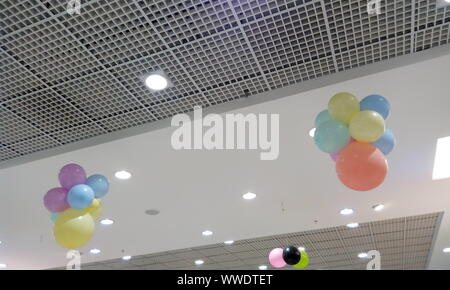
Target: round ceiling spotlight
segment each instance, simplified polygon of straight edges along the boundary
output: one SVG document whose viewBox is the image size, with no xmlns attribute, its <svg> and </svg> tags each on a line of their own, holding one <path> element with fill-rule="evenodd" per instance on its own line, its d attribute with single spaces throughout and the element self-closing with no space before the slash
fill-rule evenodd
<svg viewBox="0 0 450 290">
<path fill-rule="evenodd" d="M 8 266 L 6 264 L 0 263 L 0 268 L 5 268 Z"/>
<path fill-rule="evenodd" d="M 231 245 L 235 242 L 232 240 L 227 240 L 229 241 L 225 241 L 224 244 L 227 245 Z"/>
<path fill-rule="evenodd" d="M 450 247 L 446 248 L 444 248 L 443 251 L 445 253 L 450 253 Z"/>
<path fill-rule="evenodd" d="M 340 212 L 340 214 L 345 216 L 352 215 L 354 212 L 354 210 L 350 208 L 345 208 L 344 210 L 343 208 Z"/>
<path fill-rule="evenodd" d="M 117 179 L 124 180 L 130 179 L 132 176 L 132 175 L 129 171 L 123 170 L 119 171 L 118 171 L 114 174 Z"/>
<path fill-rule="evenodd" d="M 346 225 L 348 228 L 355 228 L 359 227 L 359 224 L 357 223 L 350 223 Z"/>
<path fill-rule="evenodd" d="M 368 258 L 368 254 L 366 253 L 359 253 L 358 256 L 358 258 L 364 259 Z"/>
<path fill-rule="evenodd" d="M 213 235 L 213 232 L 209 230 L 206 230 L 202 232 L 202 235 L 205 236 L 209 236 Z"/>
<path fill-rule="evenodd" d="M 99 222 L 103 225 L 104 225 L 108 226 L 114 224 L 114 221 L 110 219 L 106 218 L 104 219 L 103 219 Z"/>
<path fill-rule="evenodd" d="M 298 249 L 301 253 L 301 251 L 305 251 L 305 247 L 298 247 Z"/>
<path fill-rule="evenodd" d="M 204 261 L 202 260 L 197 260 L 194 262 L 196 266 L 197 264 L 199 266 L 204 264 Z"/>
<path fill-rule="evenodd" d="M 91 249 L 90 252 L 92 255 L 96 255 L 102 252 L 100 251 L 102 250 L 96 249 Z"/>
<path fill-rule="evenodd" d="M 378 205 L 374 205 L 372 208 L 376 211 L 381 211 L 383 210 L 385 206 L 382 204 L 376 204 Z"/>
<path fill-rule="evenodd" d="M 145 82 L 146 86 L 153 90 L 158 91 L 162 90 L 168 87 L 169 83 L 167 79 L 167 78 L 160 74 L 156 73 L 152 73 L 146 77 Z"/>
<path fill-rule="evenodd" d="M 242 195 L 243 199 L 247 200 L 251 200 L 256 198 L 256 194 L 251 192 L 248 192 Z"/>
<path fill-rule="evenodd" d="M 129 261 L 132 257 L 128 255 L 126 256 L 124 256 L 123 255 L 122 260 L 126 261 Z"/>
<path fill-rule="evenodd" d="M 259 270 L 267 270 L 267 266 L 265 265 L 261 265 L 257 268 L 259 268 Z"/>
</svg>

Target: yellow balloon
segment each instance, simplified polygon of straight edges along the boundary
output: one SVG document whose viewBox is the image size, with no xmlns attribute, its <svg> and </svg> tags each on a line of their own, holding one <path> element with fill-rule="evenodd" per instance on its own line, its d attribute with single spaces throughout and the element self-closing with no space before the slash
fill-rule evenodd
<svg viewBox="0 0 450 290">
<path fill-rule="evenodd" d="M 354 116 L 356 114 L 360 111 L 360 104 L 356 97 L 349 93 L 339 93 L 333 96 L 330 100 L 328 106 L 328 110 L 330 115 L 333 119 L 337 121 L 345 124 L 349 124 L 351 120 Z"/>
<path fill-rule="evenodd" d="M 370 143 L 374 142 L 380 138 L 384 134 L 385 130 L 385 122 L 383 117 L 378 113 L 374 111 L 366 110 L 358 113 L 354 116 L 350 123 L 349 130 L 351 136 L 358 141 L 363 142 Z"/>
<path fill-rule="evenodd" d="M 76 216 L 80 216 L 84 215 L 88 213 L 93 217 L 94 221 L 98 220 L 101 217 L 102 213 L 102 204 L 100 199 L 94 199 L 90 206 L 84 209 L 80 210 L 70 208 L 71 215 Z"/>
<path fill-rule="evenodd" d="M 93 203 L 86 209 L 85 209 L 88 213 L 92 214 L 91 215 L 95 222 L 96 221 L 102 216 L 103 211 L 102 204 L 100 200 L 101 199 L 94 199 Z"/>
<path fill-rule="evenodd" d="M 53 233 L 56 241 L 61 247 L 69 249 L 74 249 L 79 248 L 83 246 L 90 241 L 93 235 L 95 227 L 94 221 L 91 215 L 86 213 L 82 214 L 82 211 L 77 210 L 73 209 L 67 209 L 59 215 L 53 227 Z"/>
</svg>

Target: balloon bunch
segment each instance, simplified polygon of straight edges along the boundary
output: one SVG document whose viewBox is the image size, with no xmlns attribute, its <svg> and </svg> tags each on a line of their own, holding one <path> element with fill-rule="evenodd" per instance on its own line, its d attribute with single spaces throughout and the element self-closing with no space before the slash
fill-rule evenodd
<svg viewBox="0 0 450 290">
<path fill-rule="evenodd" d="M 80 165 L 74 164 L 67 164 L 59 171 L 59 179 L 61 187 L 51 189 L 44 195 L 44 205 L 50 212 L 50 219 L 54 222 L 53 233 L 56 241 L 61 247 L 69 249 L 75 249 L 83 246 L 92 238 L 95 227 L 95 221 L 99 219 L 102 214 L 102 206 L 100 198 L 107 194 L 109 187 L 109 182 L 105 176 L 97 174 L 91 176 L 87 178 L 85 171 Z"/>
<path fill-rule="evenodd" d="M 303 269 L 307 267 L 309 263 L 309 258 L 307 254 L 304 250 L 300 251 L 297 247 L 293 246 L 289 246 L 284 249 L 280 248 L 276 248 L 272 250 L 269 254 L 269 261 L 271 265 L 275 268 L 282 268 L 287 264 L 292 266 L 297 269 Z"/>
<path fill-rule="evenodd" d="M 336 161 L 336 170 L 338 177 L 343 184 L 351 189 L 361 191 L 367 191 L 375 188 L 383 182 L 387 174 L 388 164 L 385 156 L 389 154 L 395 146 L 396 141 L 394 135 L 389 129 L 385 129 L 385 122 L 390 112 L 390 103 L 381 95 L 369 95 L 359 102 L 356 97 L 349 93 L 338 93 L 331 98 L 328 105 L 328 109 L 319 113 L 315 120 L 315 129 L 314 140 L 319 149 L 330 154 L 331 158 Z"/>
</svg>

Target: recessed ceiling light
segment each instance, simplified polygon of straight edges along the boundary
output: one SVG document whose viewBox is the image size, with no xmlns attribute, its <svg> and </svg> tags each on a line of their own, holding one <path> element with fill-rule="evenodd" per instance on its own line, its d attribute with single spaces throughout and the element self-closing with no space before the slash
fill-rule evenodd
<svg viewBox="0 0 450 290">
<path fill-rule="evenodd" d="M 444 138 L 440 138 L 437 140 L 436 151 L 435 155 L 433 172 L 432 177 L 433 180 L 445 179 L 450 177 L 450 137 L 446 137 Z"/>
<path fill-rule="evenodd" d="M 301 251 L 305 251 L 305 248 L 303 247 L 298 247 L 298 250 Z"/>
<path fill-rule="evenodd" d="M 356 228 L 360 225 L 357 223 L 350 223 L 346 225 L 348 228 Z"/>
<path fill-rule="evenodd" d="M 341 215 L 347 215 L 345 216 L 349 215 L 352 215 L 354 212 L 354 210 L 350 208 L 344 208 L 346 209 L 342 209 L 340 212 Z"/>
<path fill-rule="evenodd" d="M 242 197 L 247 200 L 251 200 L 255 198 L 256 198 L 256 194 L 251 192 L 248 192 L 244 194 L 243 195 Z"/>
<path fill-rule="evenodd" d="M 372 208 L 376 211 L 382 211 L 384 209 L 384 205 L 382 204 L 377 204 L 376 206 L 375 204 Z"/>
<path fill-rule="evenodd" d="M 312 138 L 314 138 L 315 134 L 316 128 L 312 128 L 309 132 L 309 136 Z"/>
<path fill-rule="evenodd" d="M 146 77 L 145 82 L 146 86 L 153 90 L 158 91 L 165 89 L 168 85 L 168 81 L 167 78 L 160 74 L 156 73 L 152 73 Z"/>
<path fill-rule="evenodd" d="M 202 232 L 202 235 L 205 236 L 210 236 L 214 233 L 213 232 L 209 230 L 206 230 Z"/>
<path fill-rule="evenodd" d="M 261 265 L 257 268 L 259 268 L 259 270 L 267 270 L 267 266 L 265 265 Z"/>
<path fill-rule="evenodd" d="M 127 256 L 123 256 L 122 259 L 122 260 L 127 261 L 131 259 L 132 257 L 128 255 Z"/>
<path fill-rule="evenodd" d="M 363 259 L 368 258 L 368 254 L 366 253 L 359 253 L 358 255 L 358 259 L 359 258 Z"/>
<path fill-rule="evenodd" d="M 133 175 L 129 172 L 125 170 L 120 170 L 122 171 L 117 171 L 115 174 L 115 176 L 117 179 L 126 180 L 131 178 L 132 176 Z"/>
<path fill-rule="evenodd" d="M 224 244 L 228 245 L 232 245 L 234 242 L 233 240 L 227 240 L 229 241 L 225 241 Z"/>
<path fill-rule="evenodd" d="M 8 266 L 6 264 L 0 263 L 0 268 L 5 268 Z"/>
<path fill-rule="evenodd" d="M 448 248 L 444 248 L 443 251 L 445 253 L 450 253 L 450 247 Z"/>
<path fill-rule="evenodd" d="M 101 250 L 97 249 L 91 249 L 90 252 L 93 256 L 94 255 L 101 253 Z"/>
<path fill-rule="evenodd" d="M 197 260 L 194 262 L 196 265 L 200 265 L 204 264 L 204 261 L 203 260 Z"/>
<path fill-rule="evenodd" d="M 106 218 L 104 219 L 103 219 L 99 222 L 103 225 L 111 225 L 115 222 L 113 220 Z"/>
</svg>

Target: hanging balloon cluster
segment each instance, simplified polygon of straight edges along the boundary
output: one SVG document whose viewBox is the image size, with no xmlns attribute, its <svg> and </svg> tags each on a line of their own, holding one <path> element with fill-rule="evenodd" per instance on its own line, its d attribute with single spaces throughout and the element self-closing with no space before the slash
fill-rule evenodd
<svg viewBox="0 0 450 290">
<path fill-rule="evenodd" d="M 343 184 L 351 189 L 361 191 L 367 191 L 375 188 L 383 182 L 387 174 L 388 168 L 386 157 L 394 148 L 396 142 L 393 134 L 389 129 L 385 129 L 385 122 L 390 112 L 390 104 L 385 98 L 379 95 L 370 95 L 359 102 L 356 97 L 349 93 L 338 93 L 331 98 L 328 105 L 328 110 L 324 110 L 316 117 L 315 124 L 316 130 L 314 136 L 315 142 L 319 149 L 330 154 L 331 158 L 336 161 L 336 170 L 338 177 Z"/>
<path fill-rule="evenodd" d="M 269 261 L 271 265 L 275 268 L 281 268 L 286 265 L 290 265 L 297 269 L 303 269 L 307 267 L 309 263 L 309 257 L 305 251 L 300 251 L 297 247 L 289 246 L 284 249 L 280 248 L 276 248 L 272 250 L 269 254 Z"/>
<path fill-rule="evenodd" d="M 85 171 L 80 165 L 74 164 L 67 164 L 59 171 L 59 180 L 62 187 L 54 188 L 48 191 L 44 197 L 44 205 L 50 212 L 50 218 L 54 223 L 53 232 L 56 242 L 62 247 L 69 249 L 75 249 L 83 246 L 92 238 L 95 226 L 95 221 L 99 219 L 102 213 L 102 206 L 100 198 L 107 194 L 109 187 L 109 182 L 105 176 L 96 174 L 87 178 Z"/>
</svg>

